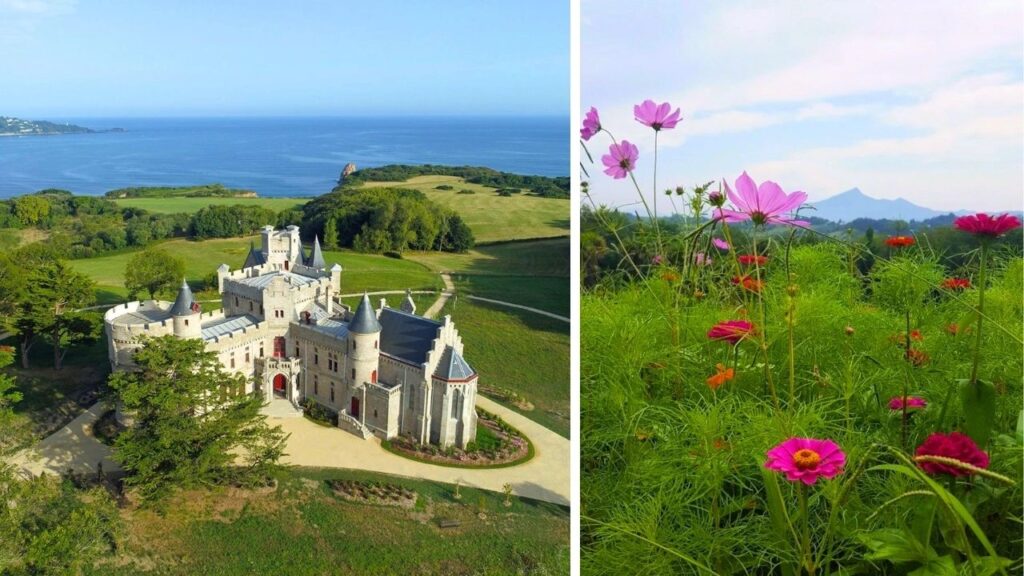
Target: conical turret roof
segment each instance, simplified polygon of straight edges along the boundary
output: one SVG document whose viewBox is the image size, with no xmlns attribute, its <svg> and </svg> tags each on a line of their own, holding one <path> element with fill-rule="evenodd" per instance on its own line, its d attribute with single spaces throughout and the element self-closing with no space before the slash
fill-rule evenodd
<svg viewBox="0 0 1024 576">
<path fill-rule="evenodd" d="M 364 293 L 362 300 L 357 308 L 349 325 L 349 332 L 359 334 L 369 334 L 376 333 L 381 331 L 381 326 L 371 305 L 368 295 Z"/>
<path fill-rule="evenodd" d="M 250 246 L 250 250 L 244 263 L 242 268 L 247 268 L 261 265 L 265 263 L 262 252 L 255 249 L 255 244 L 251 242 Z"/>
<path fill-rule="evenodd" d="M 323 269 L 327 267 L 322 253 L 320 244 L 317 236 L 315 236 L 312 252 L 306 264 L 307 266 L 318 269 Z"/>
<path fill-rule="evenodd" d="M 193 314 L 199 312 L 199 304 L 195 300 L 193 295 L 187 283 L 184 278 L 175 301 L 169 312 L 173 316 L 184 316 Z"/>
</svg>

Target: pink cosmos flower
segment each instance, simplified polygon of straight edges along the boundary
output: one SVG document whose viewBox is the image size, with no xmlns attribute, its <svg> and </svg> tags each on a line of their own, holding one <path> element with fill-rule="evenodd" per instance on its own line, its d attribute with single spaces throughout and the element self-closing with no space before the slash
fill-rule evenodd
<svg viewBox="0 0 1024 576">
<path fill-rule="evenodd" d="M 954 220 L 954 226 L 960 230 L 980 236 L 998 237 L 1009 231 L 1017 228 L 1021 226 L 1021 221 L 1015 216 L 1005 213 L 995 217 L 989 215 L 984 213 L 977 213 L 977 214 L 959 217 Z"/>
<path fill-rule="evenodd" d="M 580 132 L 583 140 L 587 141 L 601 130 L 601 126 L 598 112 L 595 107 L 591 107 L 589 111 L 585 115 Z"/>
<path fill-rule="evenodd" d="M 745 171 L 735 182 L 738 194 L 733 192 L 725 182 L 726 193 L 734 209 L 718 208 L 717 217 L 727 222 L 739 222 L 750 220 L 756 225 L 781 224 L 808 226 L 808 222 L 794 219 L 787 215 L 796 211 L 807 198 L 807 194 L 798 191 L 786 194 L 778 184 L 767 180 L 759 186 Z"/>
<path fill-rule="evenodd" d="M 717 340 L 726 341 L 733 345 L 735 345 L 754 330 L 754 326 L 751 322 L 743 320 L 731 320 L 729 321 L 719 322 L 712 327 L 707 334 L 707 337 L 713 340 Z"/>
<path fill-rule="evenodd" d="M 646 100 L 641 104 L 634 106 L 634 116 L 637 121 L 652 128 L 656 131 L 675 128 L 680 118 L 680 111 L 678 108 L 670 114 L 671 105 L 666 102 L 659 105 L 651 100 Z"/>
<path fill-rule="evenodd" d="M 907 410 L 916 409 L 924 409 L 927 405 L 927 401 L 923 398 L 915 396 L 910 396 L 904 397 L 898 396 L 890 399 L 888 403 L 889 409 L 895 411 L 902 411 L 904 407 L 904 402 L 905 402 Z"/>
<path fill-rule="evenodd" d="M 656 265 L 660 265 L 663 261 L 663 257 L 660 255 L 654 255 L 652 259 L 652 264 Z"/>
<path fill-rule="evenodd" d="M 695 255 L 695 261 L 697 265 L 701 266 L 705 266 L 713 264 L 713 259 L 709 257 L 703 252 L 697 252 Z"/>
<path fill-rule="evenodd" d="M 713 238 L 712 242 L 715 247 L 721 250 L 729 250 L 730 246 L 728 242 L 722 239 L 717 238 Z"/>
<path fill-rule="evenodd" d="M 953 432 L 949 434 L 933 433 L 916 449 L 915 456 L 938 456 L 950 458 L 971 464 L 979 468 L 987 469 L 990 462 L 989 455 L 980 449 L 974 441 L 968 436 L 959 432 Z M 933 462 L 919 462 L 919 466 L 928 474 L 937 474 L 942 473 L 954 476 L 964 476 L 973 475 L 971 471 L 954 466 Z"/>
<path fill-rule="evenodd" d="M 779 444 L 767 452 L 765 468 L 784 473 L 789 481 L 800 481 L 807 485 L 813 485 L 821 477 L 829 479 L 842 472 L 847 457 L 836 443 L 830 440 L 793 437 Z"/>
<path fill-rule="evenodd" d="M 609 154 L 602 156 L 602 161 L 606 167 L 604 172 L 615 179 L 621 179 L 626 177 L 635 168 L 638 157 L 638 148 L 627 140 L 623 140 L 620 144 L 612 144 L 609 148 Z"/>
</svg>

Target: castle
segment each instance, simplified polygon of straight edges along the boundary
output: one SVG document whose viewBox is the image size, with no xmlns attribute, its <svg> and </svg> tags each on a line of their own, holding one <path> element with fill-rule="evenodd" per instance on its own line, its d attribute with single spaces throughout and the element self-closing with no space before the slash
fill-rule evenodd
<svg viewBox="0 0 1024 576">
<path fill-rule="evenodd" d="M 477 374 L 463 358 L 462 339 L 448 315 L 440 322 L 415 314 L 415 306 L 408 292 L 399 309 L 389 307 L 383 298 L 375 310 L 366 294 L 354 311 L 339 302 L 342 267 L 327 268 L 317 239 L 306 256 L 296 225 L 279 231 L 268 225 L 263 229 L 261 250 L 252 247 L 242 268 L 233 272 L 225 263 L 216 271 L 223 309 L 203 314 L 187 283 L 183 283 L 174 302 L 148 300 L 125 303 L 107 311 L 104 318 L 110 362 L 114 370 L 133 370 L 133 351 L 141 346 L 141 338 L 167 335 L 204 340 L 206 349 L 215 353 L 226 370 L 247 375 L 247 392 L 262 395 L 271 414 L 299 414 L 305 401 L 314 401 L 337 415 L 339 427 L 367 439 L 372 434 L 387 440 L 405 434 L 422 443 L 463 448 L 476 437 Z"/>
</svg>

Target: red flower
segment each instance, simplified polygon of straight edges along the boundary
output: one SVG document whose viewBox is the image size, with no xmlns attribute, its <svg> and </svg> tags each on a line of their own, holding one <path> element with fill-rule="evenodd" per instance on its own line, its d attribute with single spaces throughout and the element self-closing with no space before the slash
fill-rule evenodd
<svg viewBox="0 0 1024 576">
<path fill-rule="evenodd" d="M 1015 216 L 1005 213 L 995 217 L 989 215 L 984 213 L 977 213 L 977 214 L 959 217 L 954 220 L 954 225 L 957 229 L 980 236 L 998 237 L 1009 231 L 1017 228 L 1021 226 L 1021 221 Z"/>
<path fill-rule="evenodd" d="M 886 238 L 885 243 L 888 246 L 897 248 L 910 246 L 916 243 L 915 239 L 913 237 L 905 236 L 893 236 Z"/>
<path fill-rule="evenodd" d="M 963 290 L 971 287 L 971 283 L 969 279 L 965 278 L 948 278 L 943 281 L 942 287 L 949 290 Z"/>
<path fill-rule="evenodd" d="M 740 264 L 745 265 L 749 265 L 756 264 L 759 266 L 763 266 L 767 263 L 768 257 L 766 256 L 744 254 L 737 257 Z"/>
<path fill-rule="evenodd" d="M 918 367 L 922 366 L 930 360 L 929 355 L 922 350 L 911 348 L 905 353 L 905 357 L 910 361 L 913 366 Z"/>
<path fill-rule="evenodd" d="M 953 432 L 949 434 L 933 433 L 918 447 L 915 453 L 916 456 L 936 456 L 950 458 L 973 465 L 978 468 L 987 469 L 990 462 L 989 455 L 980 449 L 974 441 L 968 436 L 959 432 Z M 933 462 L 919 462 L 918 465 L 926 472 L 930 474 L 948 474 L 954 476 L 968 476 L 974 474 L 971 471 L 950 465 Z"/>
<path fill-rule="evenodd" d="M 754 325 L 748 321 L 742 320 L 729 320 L 731 321 L 720 322 L 713 326 L 706 336 L 713 340 L 717 340 L 726 341 L 734 345 L 754 331 Z"/>
<path fill-rule="evenodd" d="M 735 373 L 733 368 L 726 368 L 723 364 L 719 363 L 716 366 L 716 373 L 708 378 L 707 378 L 706 382 L 713 390 L 717 390 L 720 386 L 734 378 Z"/>
<path fill-rule="evenodd" d="M 730 280 L 733 284 L 742 286 L 742 288 L 751 292 L 760 293 L 764 286 L 764 282 L 746 275 L 741 277 L 734 277 Z"/>
</svg>

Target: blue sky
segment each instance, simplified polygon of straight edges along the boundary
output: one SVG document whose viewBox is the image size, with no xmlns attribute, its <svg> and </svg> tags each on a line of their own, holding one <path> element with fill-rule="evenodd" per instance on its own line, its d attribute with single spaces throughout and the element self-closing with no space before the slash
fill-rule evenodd
<svg viewBox="0 0 1024 576">
<path fill-rule="evenodd" d="M 38 119 L 50 117 L 192 115 L 569 115 L 569 11 L 567 2 L 540 0 L 509 2 L 378 0 L 371 2 L 302 1 L 176 0 L 169 2 L 42 0 L 0 0 L 0 114 Z"/>
<path fill-rule="evenodd" d="M 1020 1 L 930 2 L 702 2 L 650 1 L 637 5 L 609 0 L 581 0 L 581 108 L 598 107 L 605 125 L 618 139 L 628 139 L 641 147 L 637 175 L 643 190 L 651 194 L 653 133 L 632 118 L 632 105 L 649 98 L 681 107 L 684 119 L 677 129 L 659 135 L 658 189 L 735 177 L 746 169 L 756 181 L 775 180 L 787 191 L 803 190 L 815 201 L 855 187 L 879 199 L 899 197 L 936 209 L 1021 210 L 1024 205 L 1024 19 Z M 594 166 L 589 179 L 597 201 L 633 210 L 638 197 L 628 180 L 613 181 Z M 598 164 L 609 143 L 601 134 L 588 146 Z"/>
</svg>

